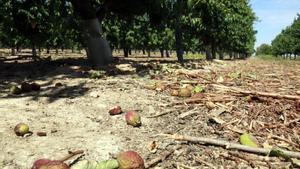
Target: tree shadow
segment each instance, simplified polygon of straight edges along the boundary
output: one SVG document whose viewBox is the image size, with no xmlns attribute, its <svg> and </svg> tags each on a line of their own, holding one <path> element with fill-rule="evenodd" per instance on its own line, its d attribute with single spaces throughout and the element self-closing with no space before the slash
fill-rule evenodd
<svg viewBox="0 0 300 169">
<path fill-rule="evenodd" d="M 127 64 L 135 69 L 135 73 L 139 76 L 145 76 L 150 75 L 153 70 L 161 70 L 160 63 L 175 64 L 179 64 L 176 60 L 164 59 L 160 58 L 159 61 L 155 58 L 143 61 L 123 58 L 115 58 L 114 63 L 108 66 L 98 67 L 97 68 L 90 66 L 87 59 L 80 57 L 82 58 L 62 58 L 55 60 L 43 60 L 35 61 L 22 59 L 17 61 L 17 62 L 9 60 L 0 63 L 0 98 L 8 98 L 31 97 L 32 100 L 37 100 L 41 97 L 47 97 L 49 102 L 53 102 L 58 99 L 63 98 L 72 98 L 84 95 L 89 91 L 89 87 L 85 87 L 85 83 L 81 82 L 76 85 L 70 85 L 66 84 L 61 87 L 55 87 L 55 82 L 64 81 L 67 79 L 91 79 L 91 71 L 101 71 L 105 72 L 105 76 L 120 76 L 132 74 L 132 72 L 123 71 L 118 68 L 118 65 Z M 13 95 L 9 94 L 9 90 L 12 85 L 19 85 L 24 81 L 31 82 L 42 81 L 41 87 L 41 91 L 37 92 L 24 93 L 19 95 Z M 186 60 L 185 63 L 198 62 L 202 62 L 202 59 L 196 60 Z M 186 65 L 182 64 L 183 68 Z"/>
</svg>

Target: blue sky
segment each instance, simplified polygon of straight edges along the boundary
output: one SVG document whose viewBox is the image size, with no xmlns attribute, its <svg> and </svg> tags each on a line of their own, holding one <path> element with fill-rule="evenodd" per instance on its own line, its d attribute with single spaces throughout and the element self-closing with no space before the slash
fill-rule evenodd
<svg viewBox="0 0 300 169">
<path fill-rule="evenodd" d="M 259 20 L 255 25 L 255 29 L 258 31 L 257 36 L 256 47 L 263 43 L 265 43 L 270 44 L 273 39 L 281 32 L 281 30 L 290 25 L 293 21 L 298 13 L 300 13 L 300 0 L 251 0 L 251 5 L 259 19 Z"/>
</svg>

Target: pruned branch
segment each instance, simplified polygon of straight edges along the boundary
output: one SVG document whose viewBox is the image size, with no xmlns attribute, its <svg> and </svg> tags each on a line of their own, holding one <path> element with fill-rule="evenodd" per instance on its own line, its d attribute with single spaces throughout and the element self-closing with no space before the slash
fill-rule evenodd
<svg viewBox="0 0 300 169">
<path fill-rule="evenodd" d="M 213 84 L 214 87 L 221 89 L 227 90 L 231 92 L 247 95 L 253 95 L 257 96 L 270 97 L 278 99 L 282 99 L 295 100 L 300 100 L 300 96 L 292 95 L 283 95 L 276 93 L 269 93 L 265 92 L 251 91 L 244 90 L 234 87 L 228 87 L 226 86 Z"/>
<path fill-rule="evenodd" d="M 179 135 L 175 134 L 176 135 L 168 135 L 169 137 L 179 141 L 186 141 L 201 144 L 206 144 L 224 147 L 227 149 L 234 149 L 251 153 L 266 155 L 270 155 L 268 154 L 273 150 L 271 149 L 259 148 L 255 148 L 239 144 L 226 141 L 217 139 L 201 137 L 196 137 Z M 282 150 L 282 154 L 283 153 L 291 158 L 300 158 L 300 152 L 297 152 Z"/>
</svg>

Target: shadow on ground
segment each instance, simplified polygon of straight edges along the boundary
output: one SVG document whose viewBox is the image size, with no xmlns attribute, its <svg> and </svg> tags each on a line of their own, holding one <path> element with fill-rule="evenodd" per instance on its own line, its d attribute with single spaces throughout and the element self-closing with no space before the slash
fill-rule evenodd
<svg viewBox="0 0 300 169">
<path fill-rule="evenodd" d="M 9 60 L 0 62 L 0 98 L 7 98 L 30 97 L 34 100 L 36 100 L 40 97 L 48 97 L 48 101 L 52 102 L 60 98 L 71 98 L 81 96 L 88 92 L 90 90 L 85 85 L 86 82 L 80 82 L 75 85 L 66 84 L 60 87 L 55 87 L 55 83 L 71 79 L 91 79 L 91 71 L 100 71 L 104 72 L 105 76 L 115 76 L 133 74 L 132 72 L 118 69 L 118 65 L 128 65 L 136 70 L 136 74 L 139 76 L 146 76 L 151 74 L 150 71 L 161 69 L 160 63 L 175 64 L 181 65 L 174 59 L 166 58 L 168 59 L 161 58 L 157 60 L 159 58 L 144 58 L 140 59 L 128 58 L 115 58 L 114 63 L 108 66 L 97 68 L 90 66 L 86 58 L 63 58 L 50 61 L 51 60 L 38 60 L 40 61 L 25 60 L 23 58 L 20 60 Z M 41 91 L 25 93 L 18 95 L 13 95 L 9 94 L 9 90 L 12 85 L 20 85 L 23 81 L 34 82 L 41 82 Z M 187 60 L 184 64 L 180 64 L 184 67 L 189 67 L 188 63 L 195 62 L 200 62 L 204 61 L 200 59 L 198 60 Z"/>
</svg>

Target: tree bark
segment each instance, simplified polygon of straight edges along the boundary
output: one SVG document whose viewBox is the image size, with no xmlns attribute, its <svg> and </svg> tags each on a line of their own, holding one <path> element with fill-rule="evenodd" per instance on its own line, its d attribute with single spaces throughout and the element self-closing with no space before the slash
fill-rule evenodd
<svg viewBox="0 0 300 169">
<path fill-rule="evenodd" d="M 112 62 L 112 55 L 111 50 L 108 43 L 104 37 L 101 37 L 102 31 L 100 23 L 98 17 L 97 19 L 96 11 L 93 6 L 93 4 L 91 0 L 71 0 L 72 4 L 77 12 L 83 20 L 85 39 L 87 46 L 86 53 L 87 51 L 87 56 L 91 64 L 95 66 L 99 66 L 106 65 Z"/>
<path fill-rule="evenodd" d="M 91 63 L 95 66 L 99 66 L 106 65 L 112 62 L 112 55 L 111 50 L 107 41 L 102 36 L 101 38 L 102 31 L 99 20 L 96 18 L 88 20 L 84 20 L 84 24 L 86 31 L 87 51 L 88 60 L 89 59 Z"/>
<path fill-rule="evenodd" d="M 183 56 L 182 41 L 182 31 L 180 25 L 177 25 L 177 27 L 175 31 L 175 40 L 176 52 L 177 58 L 180 63 L 184 62 Z"/>
<path fill-rule="evenodd" d="M 164 58 L 164 49 L 160 48 L 159 51 L 160 49 L 161 57 Z"/>
<path fill-rule="evenodd" d="M 206 60 L 212 61 L 210 60 L 214 59 L 212 57 L 211 51 L 209 47 L 206 47 L 205 51 L 206 55 Z"/>
<path fill-rule="evenodd" d="M 167 51 L 166 49 L 166 57 L 168 57 L 169 59 L 170 55 L 168 49 Z"/>
<path fill-rule="evenodd" d="M 14 56 L 16 55 L 16 51 L 14 47 L 12 48 L 11 49 L 11 55 Z"/>
<path fill-rule="evenodd" d="M 125 48 L 123 49 L 124 53 L 124 57 L 128 57 L 129 53 L 128 49 Z"/>
<path fill-rule="evenodd" d="M 144 48 L 142 51 L 143 55 L 147 54 L 146 53 Z"/>
<path fill-rule="evenodd" d="M 219 51 L 219 58 L 220 60 L 224 60 L 224 52 L 223 51 Z"/>
</svg>

